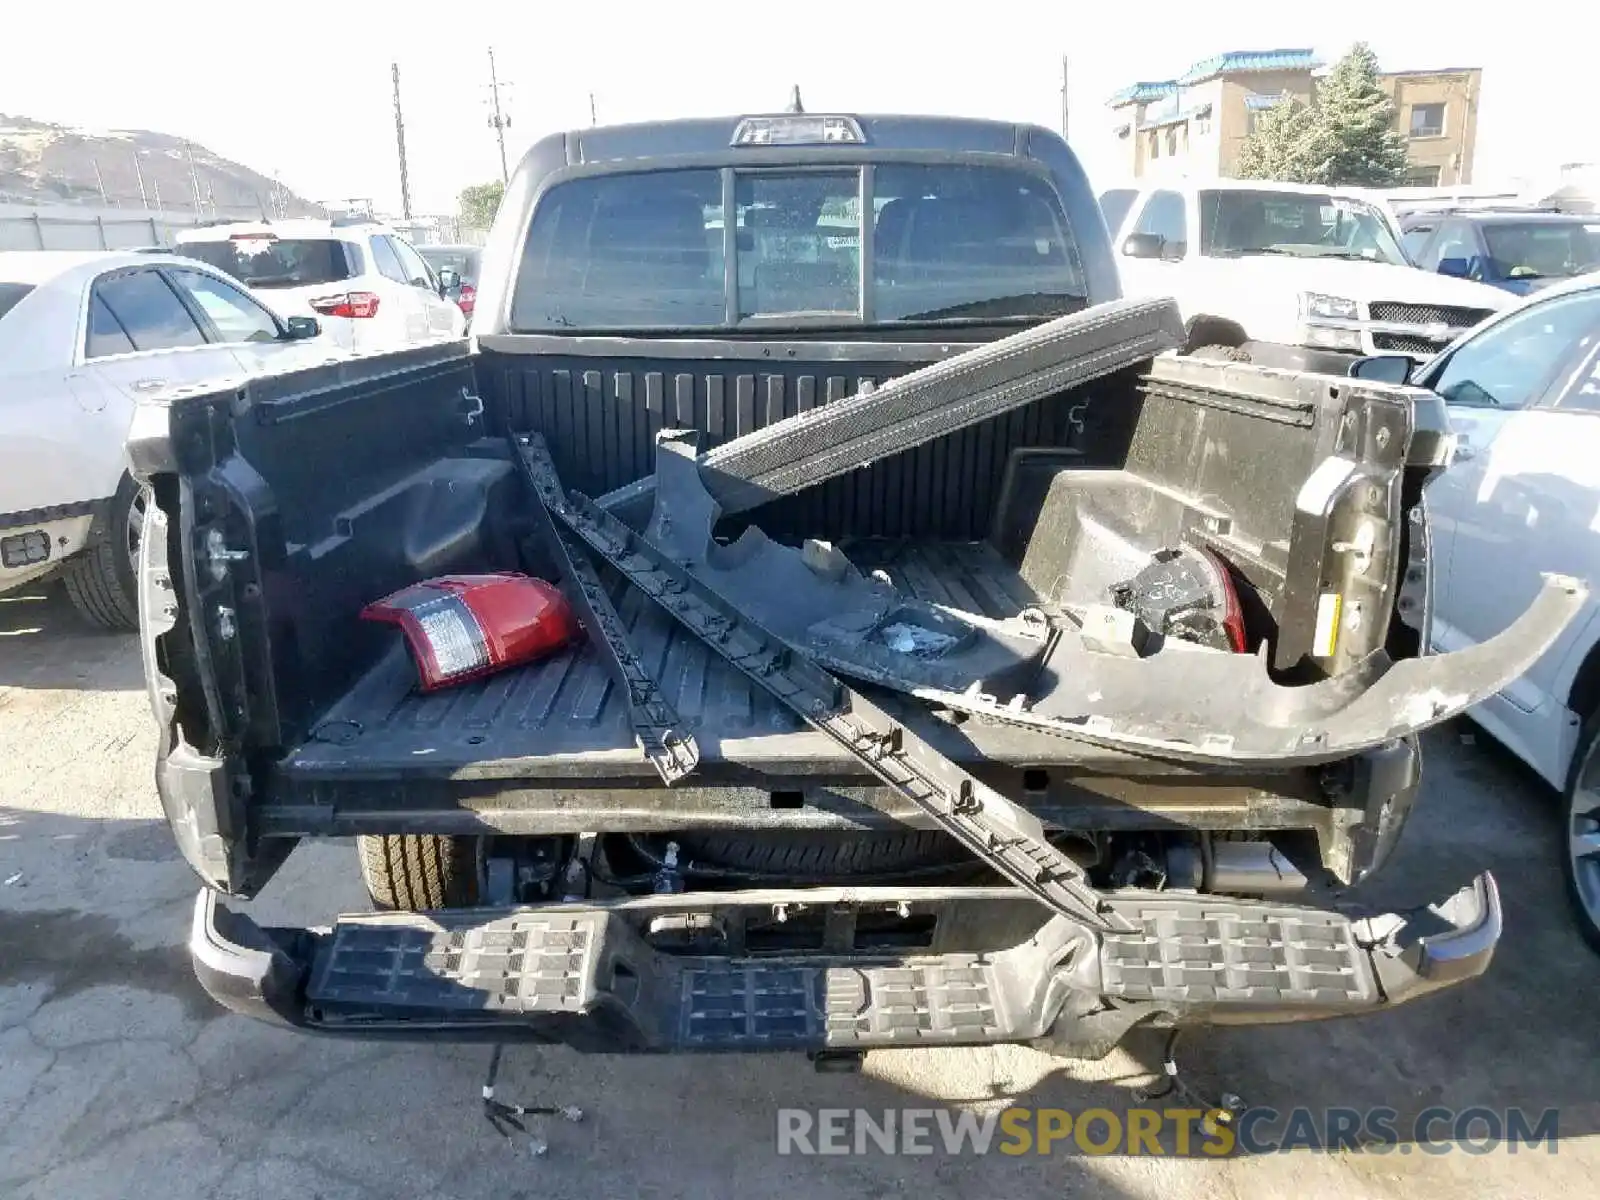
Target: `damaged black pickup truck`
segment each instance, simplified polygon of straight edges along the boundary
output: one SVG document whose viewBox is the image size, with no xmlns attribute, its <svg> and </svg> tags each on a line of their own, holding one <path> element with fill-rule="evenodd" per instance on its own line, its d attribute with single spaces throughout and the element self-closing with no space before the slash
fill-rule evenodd
<svg viewBox="0 0 1600 1200">
<path fill-rule="evenodd" d="M 518 168 L 486 250 L 473 339 L 151 400 L 136 416 L 129 454 L 153 493 L 141 563 L 141 616 L 162 799 L 182 853 L 202 879 L 190 949 L 201 982 L 226 1007 L 313 1031 L 555 1040 L 591 1050 L 802 1050 L 830 1055 L 888 1046 L 1023 1042 L 1062 1054 L 1100 1055 L 1135 1025 L 1288 1020 L 1372 1011 L 1482 973 L 1500 936 L 1500 902 L 1487 874 L 1438 904 L 1404 913 L 1363 912 L 1349 891 L 1390 857 L 1419 785 L 1418 732 L 1494 692 L 1532 663 L 1577 610 L 1584 586 L 1556 578 L 1502 636 L 1456 655 L 1419 657 L 1430 578 L 1421 492 L 1451 452 L 1442 402 L 1426 391 L 1187 358 L 1173 305 L 1121 300 L 1103 221 L 1067 144 L 1043 129 L 976 121 L 793 115 L 582 130 L 536 143 Z M 261 928 L 244 908 L 302 838 L 353 836 L 375 909 L 314 929 Z M 543 609 L 510 622 L 476 587 L 542 588 Z M 546 652 L 506 666 L 507 645 L 532 637 Z"/>
</svg>

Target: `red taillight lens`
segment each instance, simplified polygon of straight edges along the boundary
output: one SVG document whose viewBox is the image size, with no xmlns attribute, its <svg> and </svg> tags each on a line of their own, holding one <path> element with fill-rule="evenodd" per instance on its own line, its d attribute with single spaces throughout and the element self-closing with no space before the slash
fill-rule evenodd
<svg viewBox="0 0 1600 1200">
<path fill-rule="evenodd" d="M 437 577 L 414 584 L 364 608 L 363 619 L 399 625 L 412 652 L 422 691 L 432 691 L 543 657 L 562 649 L 578 636 L 580 628 L 568 602 L 554 585 L 524 575 L 507 573 Z"/>
<path fill-rule="evenodd" d="M 366 292 L 354 292 L 345 294 L 314 299 L 309 302 L 314 311 L 322 315 L 346 318 L 369 318 L 375 316 L 378 310 L 380 298 L 377 294 Z"/>
<path fill-rule="evenodd" d="M 459 307 L 463 313 L 469 315 L 473 312 L 475 305 L 475 286 L 464 283 L 460 286 L 457 302 Z"/>
</svg>

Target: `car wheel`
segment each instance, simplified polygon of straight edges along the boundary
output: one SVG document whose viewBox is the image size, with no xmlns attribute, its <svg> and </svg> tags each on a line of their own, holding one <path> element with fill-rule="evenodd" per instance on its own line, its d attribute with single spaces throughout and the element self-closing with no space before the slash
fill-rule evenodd
<svg viewBox="0 0 1600 1200">
<path fill-rule="evenodd" d="M 1600 954 L 1600 716 L 1586 723 L 1566 792 L 1561 834 L 1560 854 L 1573 913 L 1583 937 L 1596 952 Z"/>
<path fill-rule="evenodd" d="M 70 602 L 84 619 L 105 629 L 136 630 L 138 626 L 137 591 L 137 566 L 148 503 L 148 493 L 129 476 L 124 476 L 104 517 L 96 523 L 86 548 L 63 565 L 62 576 Z"/>
</svg>

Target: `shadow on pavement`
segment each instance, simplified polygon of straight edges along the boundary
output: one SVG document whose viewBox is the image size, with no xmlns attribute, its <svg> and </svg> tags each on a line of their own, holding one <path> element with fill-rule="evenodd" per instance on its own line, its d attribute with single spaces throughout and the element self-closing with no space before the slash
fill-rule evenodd
<svg viewBox="0 0 1600 1200">
<path fill-rule="evenodd" d="M 60 582 L 26 587 L 0 596 L 0 688 L 114 690 L 139 689 L 144 686 L 138 639 L 134 633 L 98 630 L 75 612 Z"/>
</svg>

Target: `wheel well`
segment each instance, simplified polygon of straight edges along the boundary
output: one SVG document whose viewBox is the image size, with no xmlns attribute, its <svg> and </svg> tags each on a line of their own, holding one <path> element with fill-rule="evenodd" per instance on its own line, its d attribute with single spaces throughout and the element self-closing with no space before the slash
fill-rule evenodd
<svg viewBox="0 0 1600 1200">
<path fill-rule="evenodd" d="M 1222 345 L 1236 347 L 1243 345 L 1248 339 L 1242 327 L 1235 322 L 1223 318 L 1210 316 L 1198 316 L 1188 323 L 1185 350 L 1190 351 L 1206 345 Z"/>
<path fill-rule="evenodd" d="M 1574 679 L 1567 703 L 1569 709 L 1585 720 L 1600 710 L 1600 643 L 1589 650 Z"/>
</svg>

